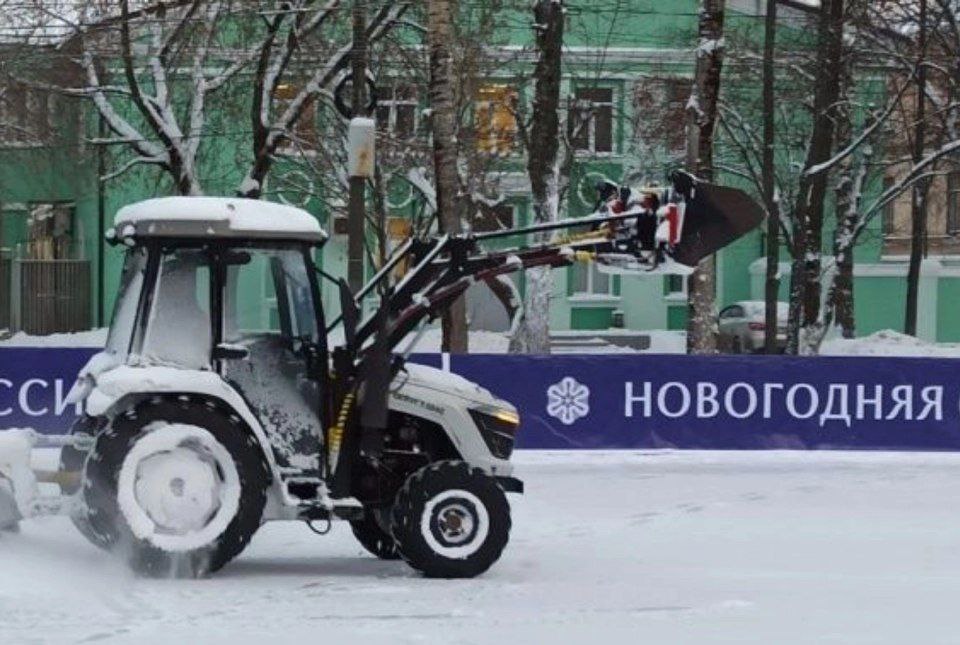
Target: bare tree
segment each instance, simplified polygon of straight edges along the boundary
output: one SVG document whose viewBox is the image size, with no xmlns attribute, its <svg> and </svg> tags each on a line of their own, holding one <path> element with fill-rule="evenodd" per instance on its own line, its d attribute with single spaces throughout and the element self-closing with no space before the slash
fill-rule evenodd
<svg viewBox="0 0 960 645">
<path fill-rule="evenodd" d="M 430 103 L 434 153 L 434 162 L 437 190 L 437 205 L 440 226 L 446 234 L 460 234 L 463 225 L 456 206 L 458 187 L 457 169 L 458 163 L 455 136 L 456 124 L 451 47 L 454 42 L 454 9 L 452 0 L 430 0 L 428 10 L 428 35 L 430 62 Z M 443 313 L 442 322 L 443 328 L 442 351 L 465 353 L 468 348 L 465 299 L 461 296 Z"/>
<path fill-rule="evenodd" d="M 688 103 L 688 137 L 687 166 L 698 176 L 708 181 L 713 177 L 713 144 L 723 58 L 724 0 L 702 0 L 699 17 L 699 39 L 693 92 Z M 688 279 L 688 306 L 687 343 L 688 353 L 715 353 L 717 328 L 715 299 L 716 295 L 716 271 L 715 260 L 713 256 L 702 261 Z"/>
<path fill-rule="evenodd" d="M 905 309 L 904 332 L 909 335 L 917 335 L 917 326 L 920 268 L 924 256 L 926 237 L 928 180 L 924 179 L 915 183 L 912 190 L 911 215 L 911 241 Z M 926 64 L 927 46 L 927 0 L 919 0 L 918 27 L 916 90 L 916 106 L 914 115 L 913 150 L 912 160 L 915 165 L 924 157 L 926 140 L 927 68 Z"/>
<path fill-rule="evenodd" d="M 565 10 L 562 0 L 540 0 L 534 6 L 534 22 L 536 34 L 537 64 L 534 73 L 534 93 L 532 113 L 532 123 L 527 142 L 527 172 L 530 180 L 535 222 L 547 222 L 557 219 L 560 200 L 559 187 L 560 94 L 563 36 Z M 511 340 L 511 350 L 527 353 L 549 353 L 549 312 L 552 283 L 549 268 L 537 267 L 526 272 L 527 279 L 523 317 L 515 335 Z"/>
<path fill-rule="evenodd" d="M 293 6 L 278 11 L 267 19 L 266 31 L 255 51 L 256 64 L 251 111 L 252 139 L 252 154 L 249 167 L 237 190 L 238 194 L 249 197 L 259 197 L 263 190 L 263 184 L 277 157 L 278 148 L 291 141 L 297 144 L 296 125 L 321 96 L 330 97 L 333 83 L 350 64 L 353 42 L 345 43 L 311 70 L 303 63 L 296 65 L 297 55 L 316 43 L 311 39 L 340 6 L 340 0 L 330 0 L 321 7 L 315 0 L 301 0 Z M 369 44 L 375 43 L 388 34 L 410 7 L 409 2 L 389 2 L 382 5 L 366 25 L 366 38 Z M 295 88 L 290 96 L 280 96 L 276 90 L 285 83 Z"/>
<path fill-rule="evenodd" d="M 775 149 L 776 135 L 775 90 L 775 72 L 774 63 L 776 42 L 777 0 L 767 0 L 764 28 L 762 74 L 762 100 L 763 122 L 761 166 L 762 196 L 767 215 L 766 257 L 764 298 L 765 302 L 764 350 L 768 355 L 777 352 L 777 333 L 778 323 L 780 226 L 779 197 L 776 187 Z"/>
</svg>

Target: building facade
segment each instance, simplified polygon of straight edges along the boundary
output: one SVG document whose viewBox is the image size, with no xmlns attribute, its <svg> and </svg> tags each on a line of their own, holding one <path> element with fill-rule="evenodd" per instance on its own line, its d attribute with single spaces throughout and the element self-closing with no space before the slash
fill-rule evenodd
<svg viewBox="0 0 960 645">
<path fill-rule="evenodd" d="M 90 103 L 30 86 L 8 85 L 0 99 L 0 326 L 42 333 L 108 324 L 122 252 L 103 243 L 116 209 L 127 203 L 171 192 L 171 186 L 156 171 L 142 170 L 109 177 L 123 155 L 92 142 L 104 136 L 104 127 Z M 686 102 L 690 93 L 696 45 L 696 1 L 625 0 L 600 6 L 569 1 L 562 94 L 567 213 L 573 217 L 589 213 L 594 205 L 594 185 L 601 180 L 639 184 L 660 180 L 683 159 Z M 529 185 L 520 150 L 516 111 L 530 104 L 530 29 L 505 28 L 484 51 L 492 62 L 474 83 L 470 110 L 472 147 L 486 191 L 471 227 L 523 226 L 532 219 Z M 584 264 L 554 272 L 551 324 L 553 330 L 682 330 L 687 322 L 685 281 L 680 277 L 610 276 Z M 872 223 L 856 250 L 855 298 L 858 335 L 902 327 L 907 269 L 904 241 L 910 196 L 903 196 Z M 960 174 L 952 173 L 931 187 L 930 243 L 921 278 L 919 335 L 927 340 L 960 341 Z M 346 242 L 342 203 L 327 183 L 312 175 L 324 170 L 309 157 L 332 136 L 323 105 L 307 109 L 298 126 L 296 150 L 282 151 L 309 163 L 280 162 L 271 176 L 284 178 L 265 197 L 300 205 L 315 213 L 332 235 L 319 260 L 328 274 L 346 274 Z M 401 66 L 380 61 L 376 115 L 384 159 L 427 141 L 426 91 L 422 82 L 404 75 Z M 718 307 L 740 300 L 762 300 L 764 275 L 764 239 L 757 230 L 721 252 L 718 257 Z M 394 241 L 419 230 L 417 223 L 429 206 L 429 175 L 413 164 L 385 189 L 383 236 Z M 208 193 L 232 194 L 242 173 L 235 162 L 244 143 L 231 135 L 205 142 L 205 188 Z M 479 288 L 469 296 L 472 327 L 501 330 L 507 324 L 491 295 Z M 763 1 L 732 0 L 728 3 L 727 30 L 756 30 L 762 26 Z M 781 13 L 789 28 L 803 23 L 803 6 L 787 1 Z M 37 51 L 36 58 L 48 61 L 48 74 L 63 74 L 56 52 Z M 272 319 L 270 294 L 250 293 L 247 297 L 263 303 L 265 325 Z M 782 297 L 785 301 L 790 266 L 781 265 Z M 327 305 L 335 310 L 337 296 L 329 285 L 323 294 Z M 519 15 L 504 24 L 528 24 L 528 17 Z M 215 115 L 217 122 L 229 123 L 234 114 Z M 874 193 L 893 178 L 877 178 Z M 67 312 L 51 313 L 57 300 Z"/>
</svg>

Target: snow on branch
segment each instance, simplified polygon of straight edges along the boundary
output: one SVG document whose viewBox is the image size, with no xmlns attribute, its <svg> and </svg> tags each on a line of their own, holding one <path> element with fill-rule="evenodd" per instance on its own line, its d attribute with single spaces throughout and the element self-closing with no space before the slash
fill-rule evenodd
<svg viewBox="0 0 960 645">
<path fill-rule="evenodd" d="M 865 141 L 884 124 L 899 104 L 909 84 L 904 83 L 896 95 L 888 104 L 882 113 L 878 116 L 848 145 L 837 153 L 831 158 L 819 164 L 815 164 L 807 169 L 804 174 L 809 177 L 828 171 L 848 157 Z"/>
</svg>

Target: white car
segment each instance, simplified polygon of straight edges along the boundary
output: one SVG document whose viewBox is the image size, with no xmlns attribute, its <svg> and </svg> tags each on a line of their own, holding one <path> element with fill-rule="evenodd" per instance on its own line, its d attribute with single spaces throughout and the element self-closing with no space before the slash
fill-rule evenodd
<svg viewBox="0 0 960 645">
<path fill-rule="evenodd" d="M 738 301 L 722 309 L 719 314 L 718 321 L 720 350 L 732 353 L 760 352 L 764 349 L 766 327 L 765 320 L 765 301 Z M 784 351 L 787 340 L 788 303 L 777 302 L 777 351 Z"/>
</svg>

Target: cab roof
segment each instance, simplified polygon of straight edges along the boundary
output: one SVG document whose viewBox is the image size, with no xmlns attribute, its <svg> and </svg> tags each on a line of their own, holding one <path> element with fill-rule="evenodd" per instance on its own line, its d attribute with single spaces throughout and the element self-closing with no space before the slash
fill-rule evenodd
<svg viewBox="0 0 960 645">
<path fill-rule="evenodd" d="M 299 208 L 266 201 L 235 197 L 197 197 L 175 196 L 150 199 L 123 207 L 116 213 L 113 230 L 107 236 L 116 239 L 136 237 L 160 237 L 278 239 L 314 242 L 323 242 L 327 236 L 314 216 Z"/>
</svg>

